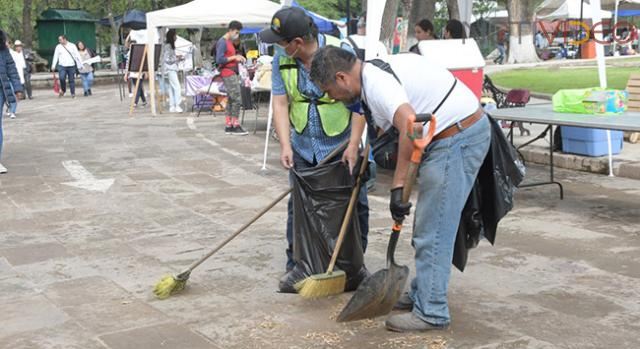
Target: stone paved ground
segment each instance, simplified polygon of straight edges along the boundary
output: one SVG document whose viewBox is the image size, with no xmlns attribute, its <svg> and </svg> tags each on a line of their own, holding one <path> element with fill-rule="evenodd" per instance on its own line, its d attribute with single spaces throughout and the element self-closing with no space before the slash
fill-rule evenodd
<svg viewBox="0 0 640 349">
<path fill-rule="evenodd" d="M 640 348 L 640 181 L 558 170 L 567 198 L 559 201 L 556 188 L 548 187 L 520 191 L 516 208 L 501 225 L 495 248 L 483 243 L 473 252 L 466 273 L 453 272 L 450 293 L 453 326 L 447 331 L 421 335 L 385 332 L 381 319 L 339 325 L 332 320 L 350 295 L 317 301 L 305 301 L 296 296 L 275 293 L 277 281 L 283 270 L 285 205 L 279 205 L 228 246 L 194 272 L 184 293 L 161 302 L 151 295 L 152 285 L 164 274 L 179 271 L 225 237 L 287 187 L 286 174 L 277 164 L 277 145 L 271 145 L 267 172 L 260 172 L 264 132 L 242 138 L 223 135 L 221 118 L 168 115 L 153 118 L 142 110 L 129 119 L 126 105 L 118 100 L 115 90 L 100 86 L 93 97 L 60 100 L 40 90 L 33 101 L 21 103 L 18 120 L 3 119 L 6 139 L 2 161 L 10 173 L 0 176 L 0 308 L 2 312 L 0 348 L 437 348 Z M 371 271 L 383 267 L 389 222 L 387 210 L 388 174 L 382 173 L 377 191 L 370 196 L 372 209 L 370 246 L 365 259 Z M 396 256 L 409 265 L 412 259 L 409 235 L 404 233 Z M 529 168 L 529 180 L 545 176 L 544 168 Z"/>
</svg>

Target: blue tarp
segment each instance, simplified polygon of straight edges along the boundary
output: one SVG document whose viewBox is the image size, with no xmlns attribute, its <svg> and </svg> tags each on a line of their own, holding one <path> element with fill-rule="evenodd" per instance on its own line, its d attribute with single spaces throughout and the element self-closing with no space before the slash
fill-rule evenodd
<svg viewBox="0 0 640 349">
<path fill-rule="evenodd" d="M 621 17 L 625 17 L 640 16 L 640 10 L 638 9 L 630 9 L 628 10 L 619 10 L 618 12 L 618 16 Z"/>
<path fill-rule="evenodd" d="M 305 10 L 306 13 L 311 17 L 321 33 L 326 33 L 333 32 L 337 28 L 336 24 L 323 18 L 315 13 L 308 10 L 303 7 L 296 2 L 298 1 L 293 1 L 291 6 L 299 7 Z"/>
<path fill-rule="evenodd" d="M 254 34 L 258 33 L 265 28 L 256 28 L 244 27 L 240 32 L 240 34 Z"/>
</svg>

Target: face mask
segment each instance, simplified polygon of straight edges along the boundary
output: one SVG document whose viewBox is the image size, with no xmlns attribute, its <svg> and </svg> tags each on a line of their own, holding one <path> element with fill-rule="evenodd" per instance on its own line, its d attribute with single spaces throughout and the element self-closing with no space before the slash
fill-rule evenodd
<svg viewBox="0 0 640 349">
<path fill-rule="evenodd" d="M 285 56 L 288 58 L 294 58 L 297 53 L 298 53 L 299 49 L 298 47 L 292 54 L 287 53 L 286 49 L 291 43 L 291 42 L 285 46 L 282 46 L 282 45 L 275 43 L 277 51 L 279 49 L 280 54 Z"/>
<path fill-rule="evenodd" d="M 234 34 L 231 36 L 231 40 L 237 40 L 239 38 L 239 34 Z"/>
</svg>

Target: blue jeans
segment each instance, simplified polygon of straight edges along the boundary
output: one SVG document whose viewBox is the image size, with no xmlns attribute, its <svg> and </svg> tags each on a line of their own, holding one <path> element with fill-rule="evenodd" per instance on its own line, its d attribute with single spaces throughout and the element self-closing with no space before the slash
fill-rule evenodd
<svg viewBox="0 0 640 349">
<path fill-rule="evenodd" d="M 366 183 L 363 183 L 360 189 L 357 206 L 358 214 L 358 221 L 360 226 L 363 252 L 366 250 L 368 240 L 369 222 L 369 210 L 367 194 L 367 188 Z M 293 214 L 292 195 L 290 195 L 287 208 L 288 212 L 286 230 L 286 234 L 288 245 L 286 252 L 287 257 L 286 270 L 289 271 L 295 267 L 295 263 L 293 259 Z M 299 170 L 316 166 L 316 164 L 310 163 L 305 160 L 298 154 L 294 150 L 294 162 L 296 170 Z"/>
<path fill-rule="evenodd" d="M 179 107 L 181 102 L 181 88 L 179 80 L 177 71 L 173 71 L 169 70 L 171 71 L 167 71 L 167 75 L 169 82 L 170 107 Z"/>
<path fill-rule="evenodd" d="M 423 320 L 434 325 L 446 325 L 450 323 L 447 293 L 455 241 L 461 214 L 481 166 L 488 151 L 491 139 L 491 132 L 488 118 L 484 117 L 470 127 L 455 135 L 429 144 L 419 170 L 418 191 L 419 195 L 416 206 L 412 244 L 415 250 L 416 276 L 411 283 L 410 296 L 414 302 L 413 313 Z"/>
<path fill-rule="evenodd" d="M 60 85 L 61 92 L 64 93 L 66 92 L 66 80 L 68 76 L 71 95 L 75 95 L 75 80 L 76 68 L 75 66 L 67 67 L 62 66 L 58 66 Z"/>
<path fill-rule="evenodd" d="M 94 80 L 94 76 L 92 71 L 87 73 L 80 73 L 83 85 L 83 89 L 85 93 L 89 93 L 88 92 L 91 88 Z"/>
</svg>

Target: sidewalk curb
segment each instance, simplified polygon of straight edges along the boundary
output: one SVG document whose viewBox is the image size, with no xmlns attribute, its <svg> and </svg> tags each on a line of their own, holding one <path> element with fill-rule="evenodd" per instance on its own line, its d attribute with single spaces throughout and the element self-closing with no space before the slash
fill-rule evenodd
<svg viewBox="0 0 640 349">
<path fill-rule="evenodd" d="M 609 173 L 608 157 L 588 157 L 577 155 L 554 152 L 554 165 L 559 168 L 606 175 Z M 613 168 L 614 176 L 632 179 L 640 180 L 640 162 L 627 161 L 623 160 L 616 160 L 614 157 Z M 549 165 L 549 150 L 544 147 L 530 145 L 520 151 L 526 162 L 544 165 Z"/>
</svg>

